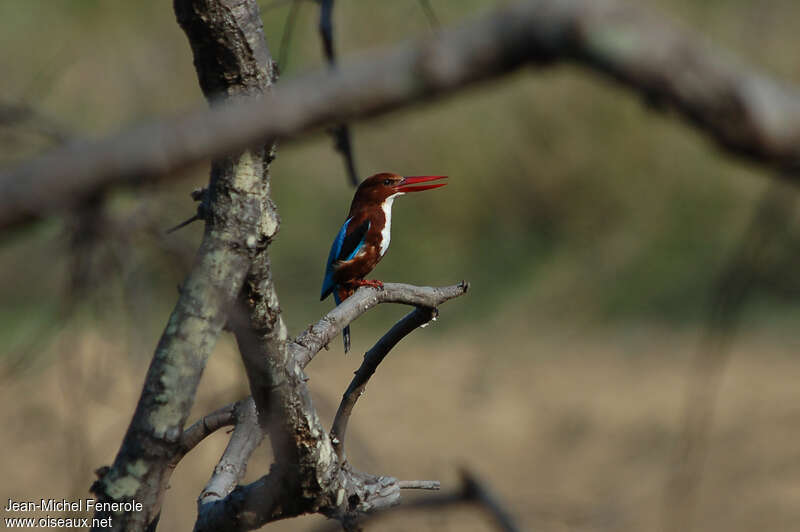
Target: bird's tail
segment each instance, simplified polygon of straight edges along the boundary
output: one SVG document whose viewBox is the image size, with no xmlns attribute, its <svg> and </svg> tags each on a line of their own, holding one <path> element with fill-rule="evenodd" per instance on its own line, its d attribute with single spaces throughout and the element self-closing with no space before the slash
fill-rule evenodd
<svg viewBox="0 0 800 532">
<path fill-rule="evenodd" d="M 334 299 L 337 305 L 341 304 L 342 301 L 352 295 L 353 289 L 340 286 L 334 291 Z M 351 345 L 350 328 L 349 324 L 343 328 L 342 333 L 345 355 L 349 352 Z"/>
<path fill-rule="evenodd" d="M 344 345 L 344 350 L 345 354 L 349 352 L 351 344 L 350 339 L 350 326 L 348 325 L 342 330 L 342 334 Z"/>
</svg>

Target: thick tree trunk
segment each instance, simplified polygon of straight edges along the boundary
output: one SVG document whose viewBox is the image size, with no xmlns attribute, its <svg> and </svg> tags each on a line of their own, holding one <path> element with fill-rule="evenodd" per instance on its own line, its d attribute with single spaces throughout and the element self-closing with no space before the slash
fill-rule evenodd
<svg viewBox="0 0 800 532">
<path fill-rule="evenodd" d="M 92 487 L 101 502 L 135 501 L 144 505 L 141 511 L 98 511 L 94 517 L 111 517 L 115 529 L 144 530 L 158 521 L 163 494 L 175 461 L 182 451 L 181 437 L 203 369 L 238 295 L 255 256 L 265 248 L 278 230 L 279 220 L 269 196 L 269 164 L 273 156 L 273 146 L 258 146 L 213 162 L 205 212 L 207 220 L 204 238 L 192 271 L 183 285 L 179 299 L 155 352 L 137 408 L 114 464 Z M 189 37 L 201 86 L 210 103 L 244 96 L 257 97 L 265 92 L 272 84 L 273 68 L 264 38 L 257 3 L 247 0 L 175 0 L 175 10 L 179 21 Z"/>
</svg>

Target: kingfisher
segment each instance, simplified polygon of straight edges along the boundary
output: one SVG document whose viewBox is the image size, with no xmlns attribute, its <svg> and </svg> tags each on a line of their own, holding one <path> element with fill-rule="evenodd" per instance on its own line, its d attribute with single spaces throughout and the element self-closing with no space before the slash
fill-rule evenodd
<svg viewBox="0 0 800 532">
<path fill-rule="evenodd" d="M 353 198 L 348 216 L 333 241 L 326 264 L 320 300 L 325 300 L 332 292 L 337 305 L 352 295 L 359 286 L 384 287 L 381 281 L 363 279 L 375 267 L 385 254 L 390 244 L 391 219 L 393 202 L 398 197 L 410 192 L 417 192 L 442 187 L 447 183 L 419 184 L 447 178 L 447 176 L 409 176 L 405 177 L 392 173 L 378 173 L 367 178 L 359 186 Z M 348 325 L 342 331 L 345 354 L 350 350 L 350 330 Z"/>
</svg>

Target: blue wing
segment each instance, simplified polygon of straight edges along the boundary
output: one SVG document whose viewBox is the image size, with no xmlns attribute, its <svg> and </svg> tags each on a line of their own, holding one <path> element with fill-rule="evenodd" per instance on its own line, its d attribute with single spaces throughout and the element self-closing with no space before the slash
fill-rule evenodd
<svg viewBox="0 0 800 532">
<path fill-rule="evenodd" d="M 345 239 L 347 228 L 352 218 L 348 218 L 344 223 L 332 243 L 326 265 L 320 300 L 323 300 L 333 291 L 334 287 L 333 275 L 334 271 L 333 265 L 336 261 L 341 251 L 342 246 Z"/>
<path fill-rule="evenodd" d="M 335 283 L 333 278 L 336 262 L 350 260 L 360 251 L 364 244 L 366 236 L 370 226 L 370 222 L 366 221 L 356 228 L 348 235 L 347 230 L 350 222 L 353 218 L 349 218 L 344 223 L 333 242 L 329 254 L 326 265 L 325 274 L 322 287 L 320 300 L 324 300 L 335 288 Z"/>
</svg>

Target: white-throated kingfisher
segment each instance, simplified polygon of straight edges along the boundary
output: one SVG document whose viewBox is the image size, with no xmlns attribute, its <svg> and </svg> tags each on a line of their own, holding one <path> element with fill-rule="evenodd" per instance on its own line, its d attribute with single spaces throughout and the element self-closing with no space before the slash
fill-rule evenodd
<svg viewBox="0 0 800 532">
<path fill-rule="evenodd" d="M 370 286 L 382 288 L 383 284 L 376 280 L 364 280 L 365 276 L 376 266 L 388 249 L 390 242 L 391 218 L 394 199 L 407 193 L 428 190 L 444 186 L 447 183 L 427 184 L 419 184 L 446 178 L 448 176 L 413 176 L 405 177 L 391 173 L 378 173 L 364 180 L 359 186 L 352 201 L 348 216 L 335 238 L 331 247 L 326 265 L 320 300 L 324 300 L 332 292 L 337 305 L 354 293 L 359 286 Z M 342 331 L 345 353 L 350 350 L 350 333 L 348 325 Z"/>
</svg>

